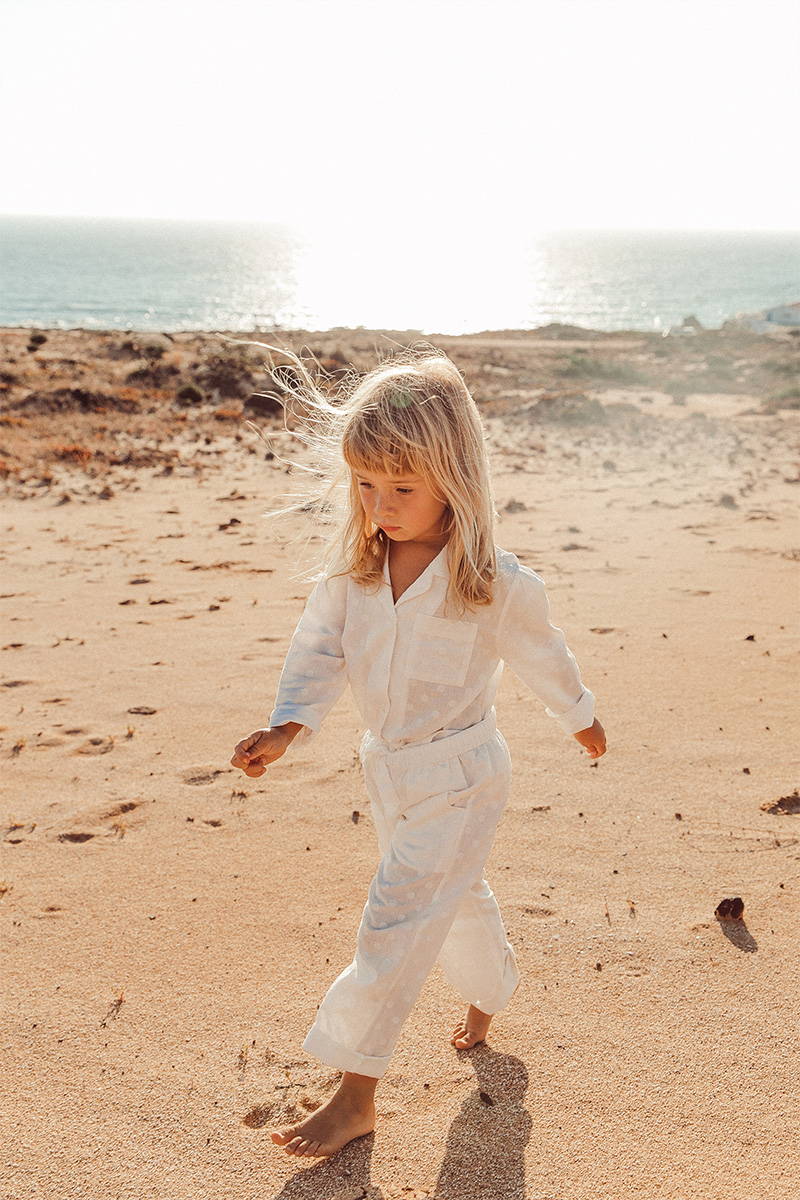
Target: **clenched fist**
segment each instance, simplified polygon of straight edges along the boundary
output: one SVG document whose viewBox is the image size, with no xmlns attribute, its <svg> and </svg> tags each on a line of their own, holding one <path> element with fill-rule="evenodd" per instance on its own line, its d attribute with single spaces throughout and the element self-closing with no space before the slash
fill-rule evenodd
<svg viewBox="0 0 800 1200">
<path fill-rule="evenodd" d="M 603 727 L 597 719 L 592 726 L 573 735 L 587 751 L 590 758 L 597 759 L 606 752 L 606 739 Z"/>
<path fill-rule="evenodd" d="M 288 727 L 280 726 L 273 729 L 258 729 L 237 744 L 230 762 L 235 767 L 241 768 L 248 777 L 257 778 L 265 773 L 266 766 L 278 759 L 283 755 L 291 742 L 293 736 Z"/>
</svg>

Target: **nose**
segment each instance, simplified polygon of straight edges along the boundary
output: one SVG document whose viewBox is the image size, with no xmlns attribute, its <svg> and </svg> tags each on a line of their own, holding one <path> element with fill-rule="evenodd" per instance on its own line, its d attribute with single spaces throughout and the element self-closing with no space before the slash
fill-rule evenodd
<svg viewBox="0 0 800 1200">
<path fill-rule="evenodd" d="M 391 514 L 386 503 L 381 498 L 376 497 L 373 503 L 373 516 L 378 524 L 378 518 L 385 520 L 390 517 Z"/>
</svg>

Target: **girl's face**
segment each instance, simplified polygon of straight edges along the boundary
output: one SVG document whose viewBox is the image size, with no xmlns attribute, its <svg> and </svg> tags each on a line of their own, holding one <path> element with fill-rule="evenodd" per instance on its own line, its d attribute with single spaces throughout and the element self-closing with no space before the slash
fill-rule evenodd
<svg viewBox="0 0 800 1200">
<path fill-rule="evenodd" d="M 423 479 L 414 475 L 391 476 L 380 473 L 353 471 L 365 515 L 372 523 L 381 527 L 392 541 L 423 543 L 442 545 L 443 521 L 447 508 L 446 503 L 437 500 Z"/>
</svg>

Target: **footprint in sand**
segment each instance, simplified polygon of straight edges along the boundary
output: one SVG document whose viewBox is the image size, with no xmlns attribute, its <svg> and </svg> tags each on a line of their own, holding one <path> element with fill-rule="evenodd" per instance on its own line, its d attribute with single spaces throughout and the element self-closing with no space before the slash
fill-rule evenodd
<svg viewBox="0 0 800 1200">
<path fill-rule="evenodd" d="M 24 822 L 13 822 L 5 829 L 4 844 L 19 844 L 25 840 L 24 834 L 33 832 L 36 827 L 36 822 L 31 822 L 26 826 Z"/>
<path fill-rule="evenodd" d="M 114 740 L 113 736 L 107 736 L 105 737 L 91 737 L 79 746 L 73 752 L 74 754 L 89 755 L 100 755 L 110 752 L 114 746 Z"/>
<path fill-rule="evenodd" d="M 49 748 L 63 745 L 66 739 L 59 736 L 44 736 L 39 734 L 32 746 L 33 749 Z"/>
<path fill-rule="evenodd" d="M 280 1105 L 273 1105 L 263 1104 L 255 1106 L 246 1113 L 241 1122 L 250 1128 L 258 1129 L 262 1128 L 271 1122 L 275 1113 L 279 1111 Z"/>
<path fill-rule="evenodd" d="M 41 912 L 32 914 L 35 919 L 44 919 L 56 917 L 65 911 L 61 906 L 55 905 L 47 905 Z"/>
<path fill-rule="evenodd" d="M 111 820 L 136 809 L 141 806 L 142 801 L 135 800 L 121 802 L 102 812 L 100 815 L 100 820 Z"/>
<path fill-rule="evenodd" d="M 228 772 L 220 769 L 201 767 L 196 767 L 185 770 L 182 775 L 183 782 L 190 785 L 202 786 L 214 783 L 217 777 Z"/>
<path fill-rule="evenodd" d="M 635 959 L 632 961 L 625 961 L 622 966 L 624 974 L 635 977 L 650 974 L 650 968 L 639 960 Z"/>
<path fill-rule="evenodd" d="M 78 814 L 75 819 L 81 822 L 81 827 L 66 830 L 56 835 L 58 841 L 80 844 L 98 837 L 123 836 L 131 826 L 119 819 L 142 806 L 143 802 L 139 799 L 118 802 L 110 806 L 96 807 Z M 104 823 L 111 823 L 109 829 Z"/>
</svg>

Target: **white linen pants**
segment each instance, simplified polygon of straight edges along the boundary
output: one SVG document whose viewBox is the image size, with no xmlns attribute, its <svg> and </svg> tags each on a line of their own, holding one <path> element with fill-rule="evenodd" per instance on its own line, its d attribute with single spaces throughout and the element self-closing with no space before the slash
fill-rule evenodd
<svg viewBox="0 0 800 1200">
<path fill-rule="evenodd" d="M 504 1009 L 520 981 L 514 951 L 507 939 L 497 902 L 482 872 L 510 789 L 511 761 L 506 741 L 497 729 L 494 707 L 483 722 L 435 741 L 390 748 L 368 730 L 361 743 L 360 756 L 382 857 L 370 886 L 358 931 L 355 958 L 330 985 L 302 1047 L 328 1066 L 379 1078 L 386 1070 L 400 1031 L 432 966 L 438 959 L 449 982 L 464 1000 L 489 1014 Z"/>
</svg>

